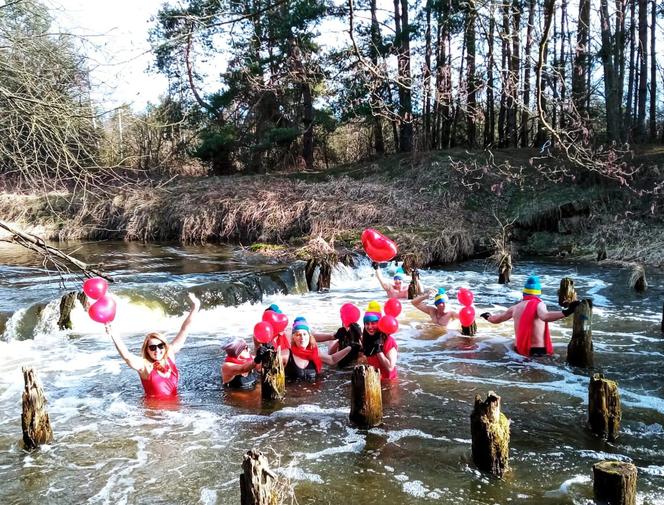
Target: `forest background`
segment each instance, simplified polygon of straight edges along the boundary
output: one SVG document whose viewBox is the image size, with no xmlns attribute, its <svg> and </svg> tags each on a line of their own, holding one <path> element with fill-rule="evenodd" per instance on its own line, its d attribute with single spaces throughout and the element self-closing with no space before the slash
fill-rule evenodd
<svg viewBox="0 0 664 505">
<path fill-rule="evenodd" d="M 664 263 L 664 223 L 661 215 L 664 168 L 664 59 L 661 40 L 664 5 L 654 0 L 466 0 L 380 1 L 262 0 L 247 1 L 191 0 L 165 4 L 154 15 L 149 36 L 154 71 L 168 77 L 168 92 L 141 112 L 124 105 L 109 110 L 94 98 L 84 38 L 53 30 L 56 12 L 35 0 L 6 0 L 0 6 L 0 218 L 48 238 L 241 243 L 267 250 L 358 245 L 359 231 L 368 226 L 382 228 L 398 239 L 402 252 L 416 255 L 420 264 L 436 264 L 504 251 L 515 243 L 528 253 L 588 255 L 607 245 L 612 259 Z"/>
</svg>

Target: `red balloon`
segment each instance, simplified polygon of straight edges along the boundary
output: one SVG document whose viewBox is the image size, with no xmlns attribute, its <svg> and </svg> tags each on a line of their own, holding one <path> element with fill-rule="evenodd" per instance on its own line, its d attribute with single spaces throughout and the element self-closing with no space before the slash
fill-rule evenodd
<svg viewBox="0 0 664 505">
<path fill-rule="evenodd" d="M 470 306 L 464 306 L 459 312 L 459 319 L 462 326 L 467 327 L 471 326 L 475 320 L 475 309 Z"/>
<path fill-rule="evenodd" d="M 95 277 L 86 280 L 83 284 L 83 290 L 86 295 L 91 298 L 96 300 L 102 298 L 106 294 L 108 287 L 108 282 L 104 279 L 100 277 Z"/>
<path fill-rule="evenodd" d="M 278 322 L 277 313 L 271 310 L 265 310 L 262 316 L 262 321 L 269 323 L 273 329 L 277 329 L 275 327 Z"/>
<path fill-rule="evenodd" d="M 398 322 L 395 317 L 388 315 L 384 315 L 379 319 L 378 323 L 378 327 L 380 331 L 388 335 L 393 334 L 397 332 L 399 327 Z"/>
<path fill-rule="evenodd" d="M 91 306 L 88 311 L 90 317 L 95 321 L 101 323 L 107 323 L 114 320 L 116 313 L 116 301 L 109 295 L 105 295 L 94 303 Z"/>
<path fill-rule="evenodd" d="M 384 306 L 384 310 L 385 314 L 391 316 L 395 318 L 398 317 L 402 310 L 402 306 L 399 300 L 395 298 L 391 298 L 386 302 Z"/>
<path fill-rule="evenodd" d="M 260 343 L 268 343 L 272 341 L 274 334 L 273 328 L 270 323 L 265 321 L 261 321 L 254 326 L 254 330 L 253 334 L 255 339 Z"/>
<path fill-rule="evenodd" d="M 361 237 L 362 243 L 366 253 L 374 262 L 381 262 L 388 261 L 394 258 L 398 252 L 396 244 L 390 239 L 386 237 L 376 230 L 368 228 L 364 230 Z"/>
<path fill-rule="evenodd" d="M 341 306 L 340 310 L 340 314 L 343 326 L 348 326 L 353 323 L 355 323 L 359 320 L 361 313 L 360 309 L 351 303 L 346 303 Z"/>
<path fill-rule="evenodd" d="M 275 332 L 275 333 L 279 333 L 285 330 L 288 325 L 288 318 L 286 314 L 280 313 L 274 313 L 274 317 L 271 323 Z"/>
<path fill-rule="evenodd" d="M 458 302 L 465 306 L 471 306 L 474 300 L 474 294 L 469 290 L 465 288 L 461 288 L 458 292 L 457 296 Z"/>
</svg>

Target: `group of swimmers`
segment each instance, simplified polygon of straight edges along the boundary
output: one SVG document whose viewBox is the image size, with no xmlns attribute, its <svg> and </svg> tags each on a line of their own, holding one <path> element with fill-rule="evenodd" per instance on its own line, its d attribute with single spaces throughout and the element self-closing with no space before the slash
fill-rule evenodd
<svg viewBox="0 0 664 505">
<path fill-rule="evenodd" d="M 321 372 L 323 364 L 343 367 L 363 362 L 379 370 L 383 381 L 397 378 L 398 345 L 393 336 L 381 332 L 378 324 L 382 315 L 380 303 L 372 300 L 365 309 L 362 329 L 357 322 L 342 321 L 342 325 L 335 334 L 312 332 L 305 318 L 300 316 L 294 319 L 290 337 L 283 331 L 276 334 L 270 342 L 260 343 L 254 339 L 254 354 L 244 339 L 236 338 L 222 347 L 227 355 L 221 367 L 222 383 L 228 388 L 247 390 L 255 388 L 262 360 L 267 352 L 276 351 L 282 359 L 286 378 L 292 380 L 314 380 Z M 131 353 L 120 339 L 112 333 L 110 324 L 105 327 L 121 356 L 130 367 L 138 372 L 147 397 L 168 397 L 176 395 L 179 375 L 174 357 L 184 345 L 191 323 L 200 307 L 200 301 L 190 292 L 190 310 L 175 338 L 169 344 L 160 333 L 149 333 L 144 339 L 140 356 Z M 514 319 L 517 352 L 525 356 L 538 356 L 553 353 L 548 323 L 570 316 L 580 302 L 574 301 L 560 311 L 548 311 L 541 299 L 541 285 L 537 276 L 529 276 L 523 290 L 523 299 L 506 310 L 495 314 L 485 312 L 479 316 L 494 324 Z M 445 327 L 459 316 L 454 310 L 447 310 L 448 296 L 443 288 L 427 291 L 411 300 L 414 307 L 429 315 L 433 323 Z M 403 273 L 397 272 L 391 284 L 384 280 L 376 267 L 376 275 L 388 298 L 408 298 L 408 290 Z M 318 349 L 318 342 L 331 342 L 326 352 Z M 264 310 L 281 313 L 279 307 L 274 304 Z M 425 302 L 433 294 L 433 307 Z"/>
</svg>

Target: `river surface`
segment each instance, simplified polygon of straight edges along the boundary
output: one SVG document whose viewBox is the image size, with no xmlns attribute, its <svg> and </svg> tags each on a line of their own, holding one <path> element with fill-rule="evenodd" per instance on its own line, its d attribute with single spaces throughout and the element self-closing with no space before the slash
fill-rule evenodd
<svg viewBox="0 0 664 505">
<path fill-rule="evenodd" d="M 511 322 L 492 326 L 480 319 L 476 338 L 441 332 L 407 302 L 399 319 L 399 381 L 384 387 L 384 426 L 366 431 L 348 424 L 350 370 L 327 369 L 316 384 L 288 384 L 287 399 L 276 405 L 262 405 L 259 393 L 227 393 L 220 382 L 221 344 L 236 335 L 249 339 L 266 306 L 276 302 L 291 319 L 302 314 L 316 331 L 336 331 L 340 304 L 350 301 L 364 309 L 370 299 L 385 300 L 368 263 L 334 271 L 331 292 L 268 296 L 260 303 L 226 307 L 206 301 L 177 360 L 180 371 L 179 400 L 172 404 L 146 403 L 138 376 L 122 362 L 100 324 L 92 322 L 80 305 L 73 310 L 73 331 L 57 330 L 59 296 L 81 285 L 71 282 L 62 290 L 58 277 L 46 272 L 38 259 L 11 245 L 0 245 L 0 312 L 8 318 L 0 346 L 0 503 L 239 504 L 239 478 L 243 453 L 254 447 L 265 452 L 279 473 L 290 480 L 299 504 L 380 505 L 447 503 L 472 504 L 592 504 L 592 464 L 605 458 L 631 461 L 639 468 L 638 499 L 640 504 L 664 504 L 664 340 L 660 328 L 664 276 L 649 273 L 650 289 L 642 296 L 628 289 L 629 271 L 595 265 L 517 261 L 512 286 L 498 286 L 496 269 L 478 261 L 422 272 L 424 286 L 472 289 L 477 313 L 496 311 L 520 299 L 520 288 L 530 272 L 541 276 L 544 299 L 551 310 L 557 307 L 556 291 L 561 277 L 572 276 L 580 296 L 594 299 L 593 334 L 596 370 L 619 383 L 623 410 L 622 433 L 616 444 L 596 439 L 585 428 L 590 370 L 573 369 L 564 363 L 572 318 L 551 324 L 556 356 L 533 361 L 514 353 Z M 136 353 L 147 331 L 164 331 L 172 338 L 184 318 L 186 291 L 265 268 L 242 251 L 230 248 L 100 243 L 66 247 L 84 260 L 99 262 L 119 281 L 110 288 L 120 301 L 114 329 Z M 477 471 L 471 462 L 470 415 L 475 395 L 493 390 L 502 397 L 503 412 L 511 419 L 510 473 L 500 481 Z M 55 441 L 30 454 L 21 449 L 22 366 L 34 366 L 46 392 Z"/>
</svg>

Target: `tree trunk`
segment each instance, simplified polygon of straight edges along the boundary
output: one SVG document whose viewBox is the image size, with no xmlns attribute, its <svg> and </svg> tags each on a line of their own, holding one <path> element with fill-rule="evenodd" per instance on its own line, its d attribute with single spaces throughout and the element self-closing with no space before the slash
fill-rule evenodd
<svg viewBox="0 0 664 505">
<path fill-rule="evenodd" d="M 431 43 L 431 6 L 432 0 L 427 0 L 425 6 L 425 16 L 426 20 L 425 37 L 425 60 L 423 76 L 423 135 L 422 150 L 429 150 L 431 147 L 431 76 L 431 56 L 432 52 Z"/>
<path fill-rule="evenodd" d="M 376 0 L 371 0 L 370 4 L 371 18 L 371 34 L 370 55 L 372 63 L 376 69 L 378 66 L 380 48 L 382 48 L 382 38 L 380 32 L 380 26 L 377 19 L 376 8 Z M 385 154 L 385 147 L 382 126 L 382 120 L 380 115 L 373 112 L 374 148 L 377 155 L 381 155 Z"/>
<path fill-rule="evenodd" d="M 476 108 L 477 104 L 476 95 L 476 90 L 477 86 L 475 72 L 476 55 L 475 32 L 475 27 L 476 9 L 474 0 L 468 0 L 467 5 L 465 33 L 466 40 L 467 60 L 466 84 L 467 104 L 466 120 L 467 130 L 467 140 L 469 148 L 474 148 L 476 144 L 477 131 L 476 118 L 477 113 Z"/>
<path fill-rule="evenodd" d="M 605 379 L 602 374 L 593 374 L 589 383 L 588 412 L 588 426 L 593 433 L 614 443 L 619 436 L 622 412 L 619 392 L 616 382 Z"/>
<path fill-rule="evenodd" d="M 636 0 L 629 0 L 630 8 L 630 30 L 629 34 L 630 40 L 629 70 L 628 75 L 628 90 L 626 102 L 625 119 L 625 124 L 628 125 L 628 133 L 627 140 L 631 142 L 632 136 L 632 131 L 634 126 L 632 116 L 634 91 L 636 86 L 635 75 L 635 67 L 636 39 L 635 31 L 636 27 Z"/>
<path fill-rule="evenodd" d="M 535 146 L 541 146 L 546 142 L 549 134 L 544 123 L 543 118 L 547 115 L 546 104 L 544 75 L 547 64 L 548 52 L 548 41 L 550 28 L 553 20 L 553 14 L 555 7 L 555 0 L 545 0 L 543 7 L 543 12 L 544 24 L 539 45 L 538 58 L 536 65 L 536 77 L 535 96 L 537 108 L 538 118 L 537 134 L 535 140 Z"/>
<path fill-rule="evenodd" d="M 243 472 L 240 476 L 241 505 L 278 505 L 279 501 L 275 488 L 275 484 L 277 480 L 277 476 L 270 469 L 266 457 L 259 451 L 252 449 L 244 455 L 242 466 Z"/>
<path fill-rule="evenodd" d="M 589 72 L 589 44 L 590 4 L 591 0 L 580 0 L 579 5 L 579 12 L 577 30 L 577 37 L 574 61 L 574 66 L 572 78 L 572 97 L 574 105 L 579 116 L 584 120 L 588 120 L 588 111 L 586 107 L 587 92 L 586 83 Z"/>
<path fill-rule="evenodd" d="M 382 423 L 382 397 L 380 375 L 380 371 L 370 365 L 356 365 L 353 371 L 351 382 L 351 404 L 349 417 L 352 422 L 362 428 L 369 428 L 377 426 Z"/>
<path fill-rule="evenodd" d="M 475 464 L 479 469 L 501 477 L 508 471 L 510 431 L 510 422 L 500 409 L 501 399 L 494 392 L 489 391 L 486 401 L 482 401 L 480 395 L 476 395 L 471 420 L 472 456 Z"/>
<path fill-rule="evenodd" d="M 646 103 L 647 97 L 648 55 L 647 20 L 648 14 L 647 12 L 648 4 L 647 0 L 638 0 L 639 10 L 639 19 L 638 40 L 640 52 L 639 65 L 638 107 L 637 108 L 636 141 L 643 142 L 645 138 Z"/>
<path fill-rule="evenodd" d="M 618 73 L 619 63 L 614 60 L 616 49 L 616 38 L 620 38 L 616 35 L 612 34 L 608 6 L 608 0 L 600 0 L 600 11 L 601 37 L 602 43 L 600 53 L 604 70 L 604 83 L 606 99 L 606 112 L 607 134 L 609 141 L 621 142 L 624 136 L 622 121 L 622 84 L 619 79 Z"/>
<path fill-rule="evenodd" d="M 634 464 L 620 461 L 603 461 L 593 465 L 593 491 L 596 502 L 601 503 L 606 503 L 612 505 L 636 505 L 637 475 L 637 468 Z"/>
<path fill-rule="evenodd" d="M 565 278 L 561 279 L 560 286 L 558 292 L 558 304 L 564 307 L 568 306 L 570 302 L 576 300 L 577 298 L 574 286 L 574 281 L 570 278 Z"/>
<path fill-rule="evenodd" d="M 650 88 L 649 137 L 651 142 L 655 142 L 657 139 L 657 128 L 656 115 L 657 111 L 656 106 L 656 93 L 657 71 L 656 46 L 657 15 L 656 6 L 656 0 L 652 0 L 651 17 L 651 45 L 650 49 L 651 53 L 651 66 L 650 73 L 651 77 Z"/>
<path fill-rule="evenodd" d="M 557 67 L 558 71 L 558 78 L 560 82 L 560 116 L 559 125 L 561 129 L 565 129 L 566 123 L 565 111 L 566 101 L 566 51 L 565 46 L 567 18 L 567 0 L 562 0 L 561 7 L 560 40 L 560 49 L 558 63 Z"/>
<path fill-rule="evenodd" d="M 35 371 L 33 368 L 23 367 L 22 370 L 25 384 L 22 399 L 22 412 L 21 421 L 22 427 L 24 448 L 29 451 L 36 449 L 41 445 L 53 441 L 53 434 L 48 413 L 46 412 L 45 407 L 47 402 L 42 388 Z"/>
<path fill-rule="evenodd" d="M 499 112 L 498 125 L 499 147 L 505 147 L 508 142 L 507 117 L 508 113 L 508 98 L 510 91 L 510 72 L 509 65 L 511 60 L 510 53 L 510 24 L 509 20 L 510 8 L 510 2 L 506 0 L 503 4 L 502 27 L 502 32 L 501 37 L 502 41 L 501 60 L 501 68 L 502 80 L 500 106 Z"/>
<path fill-rule="evenodd" d="M 584 367 L 582 368 L 592 367 L 594 363 L 594 359 L 592 337 L 592 301 L 585 298 L 576 309 L 574 315 L 573 330 L 571 339 L 568 345 L 567 362 L 570 366 Z"/>
<path fill-rule="evenodd" d="M 285 394 L 285 376 L 283 364 L 280 354 L 274 350 L 270 350 L 266 355 L 262 362 L 261 381 L 261 395 L 263 400 L 279 400 L 284 398 Z"/>
<path fill-rule="evenodd" d="M 520 143 L 521 147 L 527 147 L 529 144 L 529 128 L 528 128 L 530 113 L 529 114 L 530 100 L 530 90 L 531 52 L 533 36 L 535 5 L 535 0 L 529 0 L 528 20 L 524 58 L 524 83 L 523 108 L 521 116 L 521 120 Z"/>
<path fill-rule="evenodd" d="M 495 7 L 493 0 L 490 0 L 489 9 L 490 9 L 489 20 L 489 30 L 487 43 L 488 45 L 487 81 L 486 116 L 484 132 L 484 147 L 492 147 L 495 141 L 495 115 L 494 92 L 494 79 L 493 68 L 495 64 L 494 57 Z"/>
<path fill-rule="evenodd" d="M 413 148 L 413 128 L 412 105 L 411 80 L 410 43 L 410 30 L 408 14 L 408 0 L 394 0 L 395 18 L 395 40 L 397 41 L 398 81 L 399 99 L 400 107 L 399 152 L 411 152 Z"/>
</svg>

